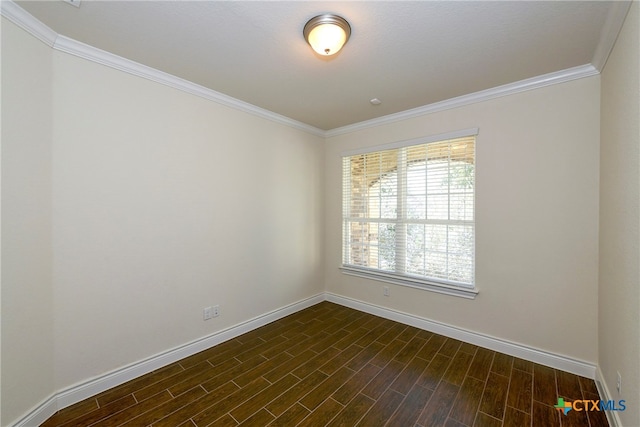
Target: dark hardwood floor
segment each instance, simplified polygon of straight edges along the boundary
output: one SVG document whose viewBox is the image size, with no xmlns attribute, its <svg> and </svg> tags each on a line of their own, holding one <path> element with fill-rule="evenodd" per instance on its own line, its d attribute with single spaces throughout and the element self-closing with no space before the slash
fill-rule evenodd
<svg viewBox="0 0 640 427">
<path fill-rule="evenodd" d="M 268 426 L 442 426 L 451 427 L 474 426 L 586 426 L 590 427 L 609 426 L 603 412 L 570 411 L 566 416 L 554 408 L 558 398 L 598 400 L 595 381 L 327 302 L 323 302 L 107 391 L 60 411 L 45 422 L 42 426 Z"/>
</svg>

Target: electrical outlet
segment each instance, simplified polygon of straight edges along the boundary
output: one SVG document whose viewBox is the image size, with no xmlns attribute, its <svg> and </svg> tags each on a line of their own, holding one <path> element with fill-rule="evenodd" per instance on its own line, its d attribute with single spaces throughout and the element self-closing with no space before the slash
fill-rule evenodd
<svg viewBox="0 0 640 427">
<path fill-rule="evenodd" d="M 213 316 L 213 312 L 212 307 L 205 307 L 203 310 L 203 320 L 210 320 Z"/>
<path fill-rule="evenodd" d="M 387 297 L 390 296 L 390 290 L 388 286 L 384 286 L 383 289 L 383 295 Z"/>
<path fill-rule="evenodd" d="M 220 313 L 219 310 L 219 305 L 216 305 L 212 307 L 212 316 L 214 317 L 218 317 Z"/>
<path fill-rule="evenodd" d="M 621 392 L 621 376 L 619 372 L 617 372 L 617 377 L 616 388 L 619 395 Z"/>
</svg>

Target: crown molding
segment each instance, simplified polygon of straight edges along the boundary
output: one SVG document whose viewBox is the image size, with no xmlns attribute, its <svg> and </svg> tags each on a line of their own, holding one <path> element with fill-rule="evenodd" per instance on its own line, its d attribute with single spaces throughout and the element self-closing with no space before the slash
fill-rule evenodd
<svg viewBox="0 0 640 427">
<path fill-rule="evenodd" d="M 587 77 L 599 74 L 598 70 L 590 63 L 580 66 L 531 78 L 508 84 L 442 101 L 400 112 L 330 130 L 325 132 L 326 138 L 345 134 L 387 124 L 401 121 L 433 113 L 464 106 L 514 94 Z"/>
<path fill-rule="evenodd" d="M 20 27 L 54 49 L 70 54 L 195 95 L 222 105 L 324 138 L 332 137 L 409 119 L 497 98 L 599 74 L 603 68 L 616 40 L 632 2 L 628 1 L 615 2 L 607 18 L 592 63 L 531 78 L 400 112 L 325 131 L 307 124 L 253 105 L 178 77 L 138 63 L 58 34 L 10 0 L 1 0 L 1 14 Z"/>
<path fill-rule="evenodd" d="M 170 74 L 119 56 L 75 40 L 57 33 L 10 0 L 1 0 L 1 13 L 12 22 L 54 49 L 88 60 L 186 92 L 231 108 L 324 138 L 324 131 L 320 129 L 234 98 Z"/>
<path fill-rule="evenodd" d="M 0 14 L 5 17 L 10 21 L 46 44 L 52 48 L 58 36 L 57 33 L 27 12 L 12 1 L 8 0 L 0 0 Z"/>
<path fill-rule="evenodd" d="M 231 108 L 306 132 L 320 137 L 324 137 L 324 131 L 314 127 L 253 105 L 173 75 L 102 50 L 59 34 L 53 46 L 54 49 L 140 77 L 186 92 Z"/>
<path fill-rule="evenodd" d="M 596 69 L 600 72 L 604 69 L 608 58 L 612 50 L 623 25 L 632 3 L 632 1 L 614 1 L 608 15 L 601 33 L 599 42 L 591 62 Z"/>
</svg>

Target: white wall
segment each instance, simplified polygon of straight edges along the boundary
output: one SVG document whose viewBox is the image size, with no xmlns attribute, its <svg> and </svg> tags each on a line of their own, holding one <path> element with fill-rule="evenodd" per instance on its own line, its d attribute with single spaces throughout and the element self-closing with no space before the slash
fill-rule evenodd
<svg viewBox="0 0 640 427">
<path fill-rule="evenodd" d="M 596 76 L 513 95 L 331 138 L 326 142 L 326 207 L 325 284 L 329 292 L 465 329 L 595 364 L 597 357 L 597 317 L 598 232 L 599 78 Z M 341 260 L 341 151 L 464 129 L 479 127 L 477 142 L 476 233 L 476 280 L 480 293 L 474 301 L 400 286 L 391 285 L 391 297 L 383 297 L 383 283 L 345 275 L 338 271 Z"/>
<path fill-rule="evenodd" d="M 55 51 L 53 183 L 53 215 L 55 346 L 56 388 L 62 388 L 201 337 L 321 292 L 322 288 L 322 139 L 149 81 Z M 220 305 L 221 317 L 203 322 L 202 308 L 214 304 Z"/>
<path fill-rule="evenodd" d="M 2 426 L 12 421 L 56 392 L 322 292 L 323 139 L 141 78 L 51 49 L 8 22 L 3 22 L 3 141 L 2 414 Z M 220 317 L 204 322 L 201 309 L 214 304 L 220 305 Z"/>
<path fill-rule="evenodd" d="M 2 214 L 1 337 L 1 360 L 2 396 L 0 426 L 24 414 L 53 392 L 53 347 L 51 206 L 52 64 L 50 48 L 2 18 L 2 144 L 1 148 L 2 186 Z"/>
<path fill-rule="evenodd" d="M 634 2 L 627 17 L 623 28 L 602 74 L 601 140 L 600 234 L 599 305 L 599 366 L 603 380 L 613 400 L 626 399 L 627 411 L 617 413 L 624 426 L 640 425 L 640 241 L 640 82 L 640 9 L 638 2 Z M 622 379 L 621 394 L 616 391 L 616 372 L 620 372 Z"/>
</svg>

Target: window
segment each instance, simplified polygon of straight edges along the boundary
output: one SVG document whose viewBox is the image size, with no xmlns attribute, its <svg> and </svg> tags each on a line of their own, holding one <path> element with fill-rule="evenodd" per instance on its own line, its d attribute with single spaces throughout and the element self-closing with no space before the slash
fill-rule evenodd
<svg viewBox="0 0 640 427">
<path fill-rule="evenodd" d="M 474 222 L 475 186 L 475 137 L 477 129 L 444 136 L 393 144 L 378 151 L 353 154 L 343 157 L 343 272 L 471 297 L 475 296 L 475 226 Z"/>
</svg>

